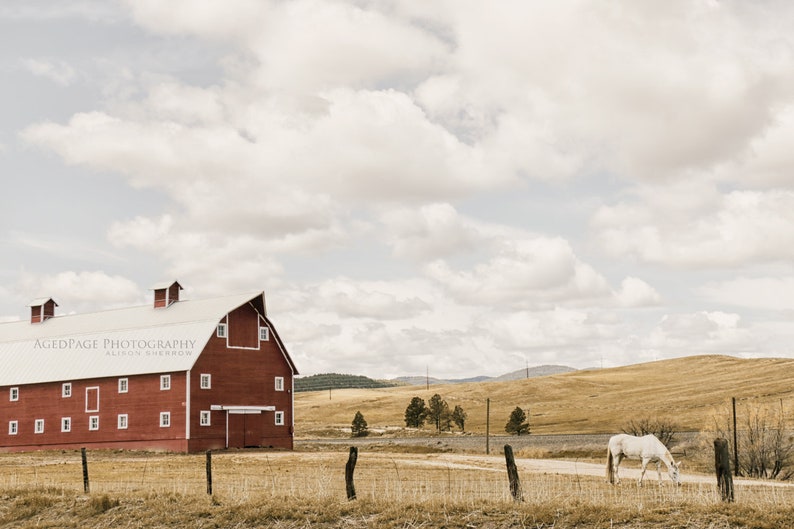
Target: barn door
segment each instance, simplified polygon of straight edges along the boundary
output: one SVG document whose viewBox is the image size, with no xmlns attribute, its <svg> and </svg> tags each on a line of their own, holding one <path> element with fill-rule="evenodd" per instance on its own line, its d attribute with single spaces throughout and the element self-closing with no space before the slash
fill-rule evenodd
<svg viewBox="0 0 794 529">
<path fill-rule="evenodd" d="M 229 413 L 228 418 L 228 448 L 243 448 L 245 445 L 245 419 L 246 415 L 241 413 Z"/>
<path fill-rule="evenodd" d="M 245 414 L 245 432 L 244 447 L 257 447 L 261 446 L 261 440 L 264 435 L 264 415 L 259 412 L 252 414 Z"/>
</svg>

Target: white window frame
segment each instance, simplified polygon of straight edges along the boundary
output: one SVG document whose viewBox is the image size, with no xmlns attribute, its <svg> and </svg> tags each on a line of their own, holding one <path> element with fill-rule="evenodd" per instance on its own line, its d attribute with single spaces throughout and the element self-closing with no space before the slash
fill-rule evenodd
<svg viewBox="0 0 794 529">
<path fill-rule="evenodd" d="M 62 386 L 62 397 L 65 398 L 70 398 L 72 395 L 72 383 L 68 382 L 69 383 L 63 383 Z"/>
<path fill-rule="evenodd" d="M 117 429 L 121 430 L 125 430 L 128 429 L 128 414 L 118 414 L 117 419 Z"/>
<path fill-rule="evenodd" d="M 165 375 L 161 375 L 160 378 L 160 390 L 170 390 L 171 388 L 171 376 L 172 375 L 169 374 Z"/>
<path fill-rule="evenodd" d="M 200 389 L 211 389 L 211 374 L 200 374 Z"/>
<path fill-rule="evenodd" d="M 11 387 L 9 391 L 9 400 L 13 402 L 19 400 L 19 388 L 17 387 Z"/>
<path fill-rule="evenodd" d="M 283 411 L 276 411 L 274 420 L 276 426 L 284 426 L 285 423 L 284 420 L 285 415 Z"/>
<path fill-rule="evenodd" d="M 216 332 L 216 336 L 220 338 L 227 338 L 227 324 L 225 323 L 220 323 L 217 325 Z"/>
<path fill-rule="evenodd" d="M 95 412 L 99 412 L 100 397 L 100 393 L 99 386 L 95 386 L 91 387 L 86 387 L 86 391 L 85 412 L 88 413 Z M 89 392 L 92 390 L 96 390 L 96 409 L 89 409 Z"/>
<path fill-rule="evenodd" d="M 275 391 L 283 391 L 285 390 L 284 377 L 280 377 L 276 376 L 274 381 L 274 385 Z"/>
<path fill-rule="evenodd" d="M 37 434 L 43 434 L 44 432 L 44 419 L 36 419 L 34 423 L 34 433 Z"/>
<path fill-rule="evenodd" d="M 259 340 L 262 341 L 269 341 L 269 328 L 265 326 L 260 326 L 259 329 Z"/>
<path fill-rule="evenodd" d="M 99 416 L 97 415 L 91 415 L 93 416 L 89 416 L 89 431 L 98 431 L 99 429 Z"/>
<path fill-rule="evenodd" d="M 160 427 L 165 428 L 167 428 L 171 426 L 170 416 L 170 412 L 160 412 Z"/>
<path fill-rule="evenodd" d="M 18 433 L 18 421 L 16 420 L 9 421 L 8 435 L 17 435 Z"/>
<path fill-rule="evenodd" d="M 211 411 L 206 411 L 202 410 L 201 412 L 200 410 L 200 426 L 211 426 Z"/>
<path fill-rule="evenodd" d="M 62 417 L 61 420 L 61 432 L 70 432 L 71 430 L 71 418 L 69 417 Z"/>
<path fill-rule="evenodd" d="M 118 393 L 128 393 L 129 387 L 129 385 L 128 378 L 124 377 L 126 378 L 119 378 L 118 381 Z"/>
</svg>

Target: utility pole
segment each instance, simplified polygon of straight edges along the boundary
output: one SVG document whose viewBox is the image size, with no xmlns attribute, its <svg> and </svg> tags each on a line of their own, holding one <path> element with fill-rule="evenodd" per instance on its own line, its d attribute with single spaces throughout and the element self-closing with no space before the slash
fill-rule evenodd
<svg viewBox="0 0 794 529">
<path fill-rule="evenodd" d="M 486 403 L 486 454 L 490 453 L 489 441 L 490 425 L 490 398 L 487 398 Z"/>
</svg>

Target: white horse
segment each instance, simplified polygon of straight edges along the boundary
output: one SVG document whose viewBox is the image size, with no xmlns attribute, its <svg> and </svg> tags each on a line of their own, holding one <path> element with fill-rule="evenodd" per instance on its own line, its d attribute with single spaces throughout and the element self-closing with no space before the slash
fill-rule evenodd
<svg viewBox="0 0 794 529">
<path fill-rule="evenodd" d="M 679 474 L 680 462 L 676 463 L 668 450 L 660 440 L 651 434 L 640 437 L 624 434 L 618 434 L 610 438 L 608 446 L 608 458 L 606 470 L 606 476 L 609 483 L 619 483 L 618 468 L 623 458 L 636 459 L 642 459 L 642 471 L 637 485 L 641 486 L 648 463 L 655 461 L 660 484 L 662 480 L 660 465 L 664 462 L 671 480 L 677 485 L 681 484 Z"/>
</svg>

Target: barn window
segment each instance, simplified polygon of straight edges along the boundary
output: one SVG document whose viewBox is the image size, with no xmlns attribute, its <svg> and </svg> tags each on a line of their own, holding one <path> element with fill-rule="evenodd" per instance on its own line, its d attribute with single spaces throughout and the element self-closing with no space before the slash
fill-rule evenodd
<svg viewBox="0 0 794 529">
<path fill-rule="evenodd" d="M 117 429 L 127 429 L 128 427 L 128 415 L 126 414 L 119 414 L 117 418 Z"/>
<path fill-rule="evenodd" d="M 44 433 L 44 419 L 36 419 L 34 425 L 34 432 L 35 434 L 39 434 Z"/>
<path fill-rule="evenodd" d="M 216 333 L 218 338 L 226 338 L 227 334 L 227 326 L 225 323 L 222 323 L 218 324 Z"/>
<path fill-rule="evenodd" d="M 284 377 L 275 377 L 275 391 L 284 391 Z"/>
<path fill-rule="evenodd" d="M 18 401 L 19 399 L 19 388 L 17 387 L 12 387 L 11 389 L 10 387 L 10 392 L 9 397 L 10 395 L 10 401 Z"/>
<path fill-rule="evenodd" d="M 282 411 L 279 411 L 275 412 L 275 425 L 278 426 L 283 426 L 284 424 L 284 412 Z"/>
<path fill-rule="evenodd" d="M 160 427 L 170 427 L 170 412 L 161 412 L 160 415 Z"/>
<path fill-rule="evenodd" d="M 169 375 L 161 375 L 160 380 L 160 389 L 163 390 L 170 390 L 171 386 L 171 376 Z"/>
<path fill-rule="evenodd" d="M 118 393 L 127 393 L 128 391 L 128 379 L 126 378 L 121 378 L 119 379 L 118 380 Z"/>
<path fill-rule="evenodd" d="M 99 416 L 90 416 L 89 419 L 89 430 L 94 431 L 99 430 Z"/>
<path fill-rule="evenodd" d="M 268 341 L 269 339 L 269 328 L 265 327 L 260 327 L 259 330 L 259 337 L 260 341 Z"/>
<path fill-rule="evenodd" d="M 67 398 L 71 397 L 72 395 L 72 384 L 70 383 L 63 383 L 62 386 L 62 397 Z"/>
<path fill-rule="evenodd" d="M 63 417 L 61 420 L 61 431 L 64 432 L 70 432 L 71 430 L 71 418 L 69 417 Z"/>
<path fill-rule="evenodd" d="M 9 435 L 17 435 L 18 431 L 18 421 L 14 420 L 13 421 L 9 421 L 9 425 L 8 432 Z"/>
<path fill-rule="evenodd" d="M 211 375 L 209 374 L 201 374 L 200 377 L 200 388 L 203 389 L 211 389 Z"/>
<path fill-rule="evenodd" d="M 200 414 L 200 425 L 203 426 L 210 426 L 210 419 L 211 415 L 210 411 L 201 411 Z"/>
<path fill-rule="evenodd" d="M 86 405 L 85 412 L 99 412 L 99 387 L 87 387 L 86 390 Z"/>
</svg>

